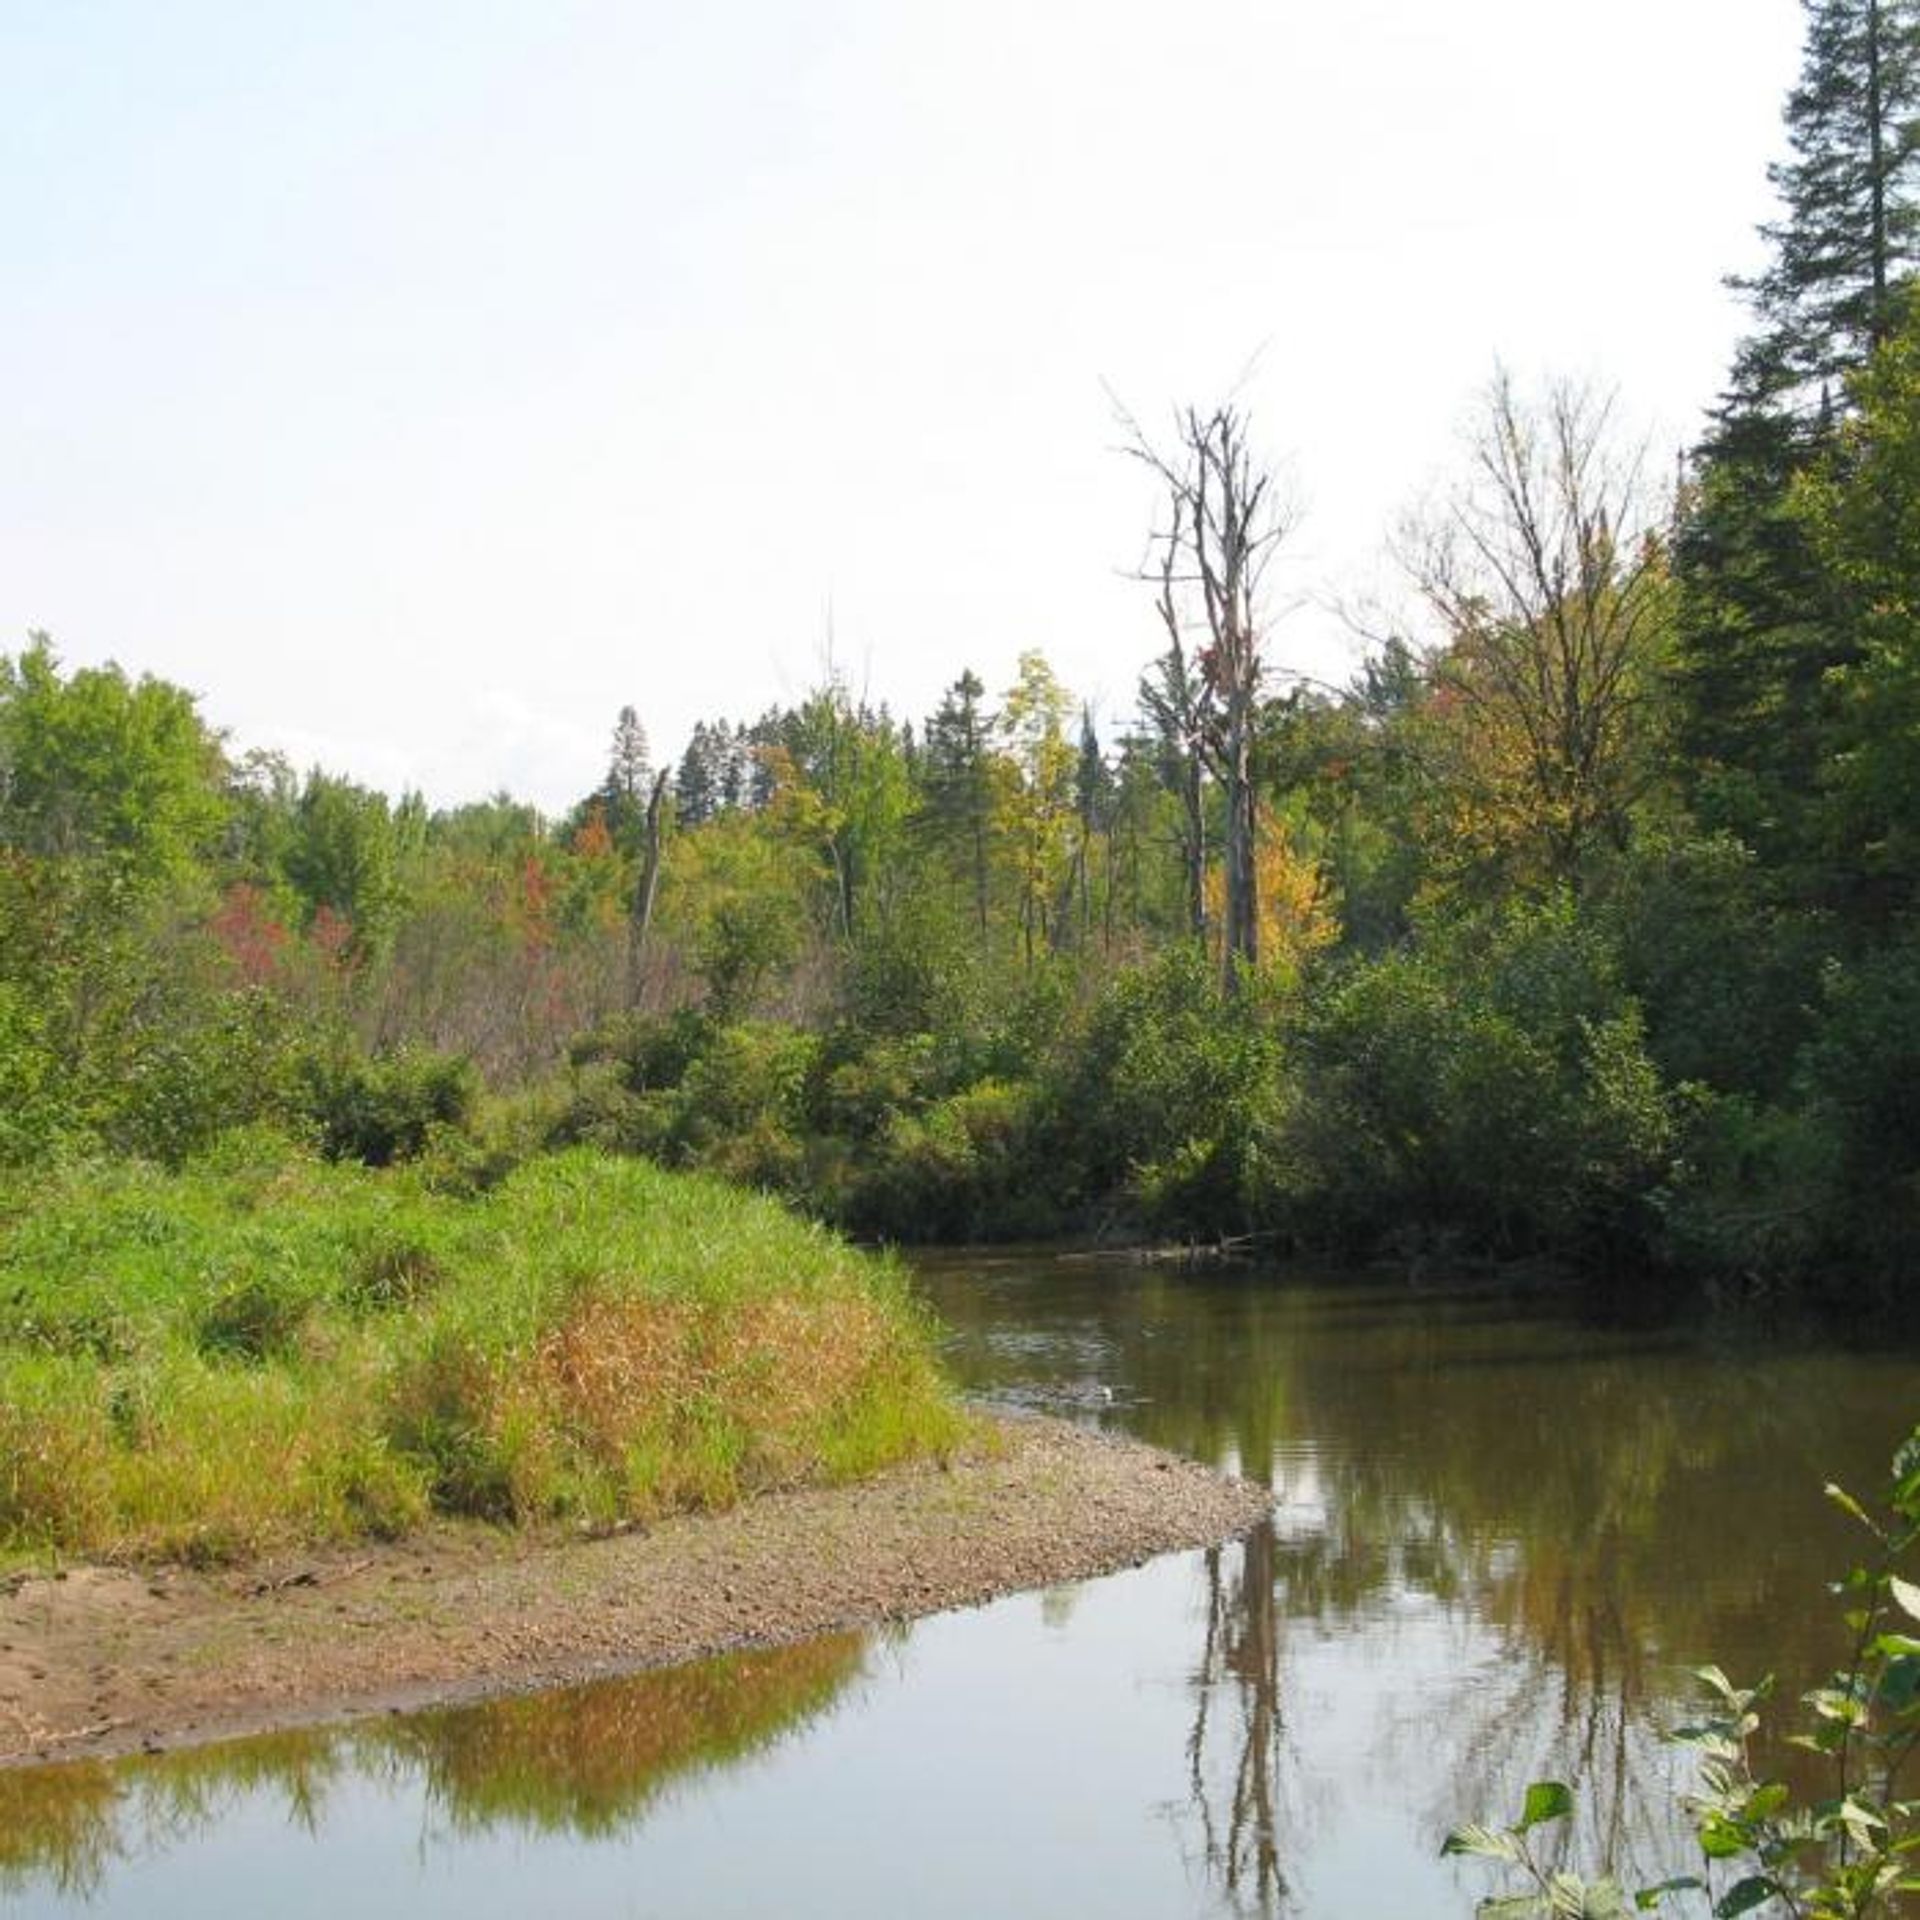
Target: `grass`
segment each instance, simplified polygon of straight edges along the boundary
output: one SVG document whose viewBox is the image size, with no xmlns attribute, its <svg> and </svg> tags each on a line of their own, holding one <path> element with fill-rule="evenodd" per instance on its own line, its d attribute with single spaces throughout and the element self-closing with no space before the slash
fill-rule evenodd
<svg viewBox="0 0 1920 1920">
<path fill-rule="evenodd" d="M 929 1327 L 899 1272 L 757 1197 L 712 1181 L 579 1149 L 530 1161 L 494 1191 L 466 1198 L 435 1190 L 417 1173 L 328 1166 L 276 1141 L 244 1136 L 176 1175 L 131 1162 L 69 1169 L 0 1192 L 0 1552 L 222 1560 L 298 1543 L 400 1534 L 436 1515 L 605 1521 L 725 1504 L 767 1487 L 850 1477 L 954 1443 L 961 1419 L 930 1355 Z"/>
</svg>

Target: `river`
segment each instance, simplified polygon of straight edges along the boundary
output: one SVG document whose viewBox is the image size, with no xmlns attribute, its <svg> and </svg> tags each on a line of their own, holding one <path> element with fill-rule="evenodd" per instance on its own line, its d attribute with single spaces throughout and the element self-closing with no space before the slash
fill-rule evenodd
<svg viewBox="0 0 1920 1920">
<path fill-rule="evenodd" d="M 1513 1814 L 1528 1779 L 1558 1776 L 1577 1788 L 1572 1853 L 1647 1880 L 1689 1863 L 1676 1755 L 1658 1736 L 1687 1710 L 1687 1665 L 1712 1658 L 1740 1679 L 1775 1670 L 1789 1695 L 1838 1657 L 1825 1581 L 1853 1549 L 1846 1521 L 1820 1493 L 1829 1478 L 1870 1494 L 1920 1409 L 1913 1359 L 1599 1320 L 1563 1297 L 1296 1274 L 1195 1275 L 1110 1260 L 969 1253 L 919 1263 L 963 1383 L 989 1400 L 1113 1426 L 1271 1484 L 1274 1521 L 1240 1544 L 920 1623 L 487 1706 L 396 1716 L 126 1762 L 0 1773 L 0 1911 L 27 1916 L 416 1916 L 726 1917 L 1140 1916 L 1299 1915 L 1314 1920 L 1464 1917 L 1490 1881 L 1437 1852 L 1450 1824 Z"/>
</svg>

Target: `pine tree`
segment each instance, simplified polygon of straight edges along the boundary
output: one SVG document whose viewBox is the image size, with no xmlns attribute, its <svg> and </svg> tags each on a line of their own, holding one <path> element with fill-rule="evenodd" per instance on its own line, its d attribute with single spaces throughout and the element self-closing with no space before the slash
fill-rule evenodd
<svg viewBox="0 0 1920 1920">
<path fill-rule="evenodd" d="M 1695 776 L 1694 805 L 1708 822 L 1735 830 L 1771 864 L 1815 876 L 1807 803 L 1830 745 L 1834 688 L 1858 655 L 1858 643 L 1794 504 L 1794 494 L 1833 442 L 1849 375 L 1889 333 L 1902 288 L 1920 265 L 1920 0 L 1807 0 L 1803 72 L 1785 107 L 1791 158 L 1771 169 L 1783 216 L 1762 230 L 1774 252 L 1768 269 L 1746 283 L 1759 325 L 1737 356 L 1729 389 L 1697 458 L 1676 531 L 1675 568 L 1680 590 L 1677 683 L 1681 741 Z"/>
<path fill-rule="evenodd" d="M 1784 215 L 1761 230 L 1775 252 L 1767 270 L 1741 285 L 1750 292 L 1763 327 L 1745 351 L 1740 374 L 1759 397 L 1787 390 L 1813 400 L 1824 385 L 1830 398 L 1843 375 L 1860 364 L 1891 332 L 1894 291 L 1915 266 L 1920 237 L 1920 0 L 1809 0 L 1801 78 L 1786 102 L 1785 119 L 1792 158 L 1769 169 Z"/>
<path fill-rule="evenodd" d="M 597 796 L 603 818 L 616 843 L 629 852 L 637 850 L 643 829 L 651 777 L 648 737 L 633 705 L 620 708 L 613 735 L 607 772 Z"/>
<path fill-rule="evenodd" d="M 939 707 L 925 724 L 920 783 L 925 797 L 924 817 L 928 834 L 967 875 L 977 930 L 984 941 L 989 921 L 990 844 L 993 830 L 993 782 L 990 739 L 996 721 L 982 706 L 985 689 L 979 677 L 967 670 L 944 692 Z"/>
<path fill-rule="evenodd" d="M 719 795 L 716 789 L 713 740 L 706 722 L 696 722 L 675 776 L 675 805 L 677 818 L 685 826 L 696 827 L 710 820 L 718 809 Z"/>
</svg>

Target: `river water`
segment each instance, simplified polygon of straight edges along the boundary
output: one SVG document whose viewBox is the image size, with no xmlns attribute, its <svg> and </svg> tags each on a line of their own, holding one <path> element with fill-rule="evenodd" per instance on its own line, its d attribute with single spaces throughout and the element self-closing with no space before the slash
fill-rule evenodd
<svg viewBox="0 0 1920 1920">
<path fill-rule="evenodd" d="M 1335 1920 L 1466 1916 L 1487 1876 L 1437 1857 L 1450 1824 L 1513 1814 L 1528 1779 L 1558 1776 L 1578 1790 L 1572 1854 L 1648 1880 L 1691 1863 L 1673 1796 L 1680 1764 L 1658 1730 L 1685 1715 L 1688 1664 L 1713 1658 L 1739 1679 L 1775 1670 L 1789 1696 L 1839 1657 L 1824 1580 L 1853 1550 L 1847 1523 L 1820 1493 L 1829 1478 L 1871 1494 L 1920 1405 L 1912 1359 L 1749 1344 L 1710 1334 L 1597 1322 L 1565 1299 L 1299 1275 L 1199 1276 L 1098 1259 L 963 1255 L 920 1263 L 962 1381 L 988 1399 L 1112 1426 L 1271 1484 L 1274 1520 L 1244 1543 L 916 1624 L 504 1703 L 363 1722 L 134 1761 L 0 1774 L 0 1912 L 30 1916 L 621 1916 L 919 1917 L 1296 1915 Z"/>
</svg>

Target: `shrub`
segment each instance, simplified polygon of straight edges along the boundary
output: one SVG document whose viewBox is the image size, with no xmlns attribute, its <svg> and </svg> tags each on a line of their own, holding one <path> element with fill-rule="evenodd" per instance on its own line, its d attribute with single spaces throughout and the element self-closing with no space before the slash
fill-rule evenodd
<svg viewBox="0 0 1920 1920">
<path fill-rule="evenodd" d="M 688 1009 L 662 1016 L 631 1014 L 616 1017 L 577 1037 L 569 1050 L 569 1061 L 576 1069 L 606 1063 L 615 1069 L 619 1083 L 631 1093 L 678 1088 L 694 1061 L 703 1053 L 711 1036 L 712 1022 L 703 1014 Z"/>
<path fill-rule="evenodd" d="M 1653 1199 L 1672 1174 L 1677 1135 L 1673 1099 L 1647 1052 L 1639 1007 L 1623 989 L 1608 944 L 1563 901 L 1434 930 L 1422 946 L 1334 969 L 1320 979 L 1298 1023 L 1299 1094 L 1284 1125 L 1305 1211 L 1336 1241 L 1365 1246 L 1392 1229 L 1449 1230 L 1499 1253 L 1550 1251 L 1595 1261 L 1644 1250 L 1654 1236 Z"/>
<path fill-rule="evenodd" d="M 462 1128 L 473 1111 L 478 1083 L 465 1059 L 406 1049 L 371 1059 L 341 1050 L 308 1055 L 300 1064 L 299 1110 L 314 1124 L 322 1150 L 329 1159 L 354 1161 L 377 1168 L 420 1156 L 436 1128 Z"/>
<path fill-rule="evenodd" d="M 844 1205 L 849 1223 L 900 1242 L 959 1241 L 1036 1237 L 1059 1229 L 1062 1219 L 1059 1182 L 1047 1176 L 1036 1156 L 1036 1092 L 1031 1082 L 986 1081 L 932 1104 L 919 1114 L 897 1114 L 862 1154 Z"/>
<path fill-rule="evenodd" d="M 804 1124 L 804 1095 L 819 1042 L 801 1031 L 769 1022 L 716 1028 L 703 1052 L 691 1063 L 678 1089 L 670 1138 L 672 1151 L 684 1164 L 720 1167 L 759 1185 L 786 1185 L 800 1164 L 800 1137 Z"/>
<path fill-rule="evenodd" d="M 79 1117 L 72 1104 L 70 1087 L 44 1029 L 42 1018 L 29 996 L 0 979 L 0 1166 L 23 1165 L 50 1156 L 79 1131 Z"/>
<path fill-rule="evenodd" d="M 1251 1223 L 1250 1156 L 1282 1094 L 1282 1054 L 1275 1011 L 1252 979 L 1233 997 L 1223 991 L 1206 954 L 1184 943 L 1149 963 L 1117 974 L 1088 1014 L 1076 1044 L 1062 1048 L 1046 1089 L 1049 1165 L 1070 1168 L 1073 1186 L 1085 1201 L 1124 1204 L 1155 1228 L 1217 1232 Z"/>
</svg>

